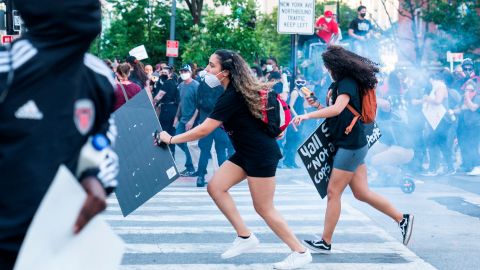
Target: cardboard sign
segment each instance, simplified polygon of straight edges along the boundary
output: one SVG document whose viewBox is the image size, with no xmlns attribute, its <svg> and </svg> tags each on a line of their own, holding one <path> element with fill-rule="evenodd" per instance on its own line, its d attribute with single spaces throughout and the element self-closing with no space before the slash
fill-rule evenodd
<svg viewBox="0 0 480 270">
<path fill-rule="evenodd" d="M 422 112 L 424 115 L 427 121 L 434 131 L 436 129 L 445 115 L 447 111 L 444 105 L 442 104 L 424 104 L 422 108 Z"/>
<path fill-rule="evenodd" d="M 115 150 L 119 157 L 120 163 L 119 184 L 115 192 L 124 217 L 131 213 L 146 202 L 151 198 L 178 178 L 179 174 L 170 151 L 167 147 L 159 147 L 154 145 L 153 140 L 153 132 L 162 130 L 155 112 L 146 92 L 143 90 L 114 113 L 119 135 L 115 146 Z"/>
<path fill-rule="evenodd" d="M 324 121 L 308 138 L 300 147 L 297 151 L 322 199 L 327 195 L 328 182 L 333 168 L 333 159 L 336 153 L 336 148 L 332 142 L 327 123 Z M 364 128 L 369 149 L 381 137 L 381 133 L 376 123 L 366 124 L 365 123 Z"/>
<path fill-rule="evenodd" d="M 148 58 L 148 54 L 144 45 L 142 45 L 137 47 L 136 47 L 131 50 L 130 49 L 129 55 L 133 56 L 138 60 L 140 61 Z"/>
</svg>

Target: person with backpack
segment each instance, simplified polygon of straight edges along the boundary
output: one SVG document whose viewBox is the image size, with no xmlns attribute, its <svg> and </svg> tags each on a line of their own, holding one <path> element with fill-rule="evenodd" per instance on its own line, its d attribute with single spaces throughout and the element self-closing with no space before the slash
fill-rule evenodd
<svg viewBox="0 0 480 270">
<path fill-rule="evenodd" d="M 400 213 L 387 199 L 368 189 L 367 174 L 367 168 L 364 162 L 368 149 L 363 123 L 374 122 L 376 110 L 375 88 L 377 83 L 376 75 L 379 71 L 378 67 L 368 59 L 360 56 L 339 46 L 330 46 L 322 55 L 324 63 L 334 82 L 330 85 L 331 96 L 328 107 L 323 108 L 313 101 L 308 101 L 312 105 L 317 106 L 320 110 L 297 116 L 293 121 L 296 126 L 303 121 L 309 119 L 326 118 L 327 123 L 332 141 L 337 150 L 334 157 L 333 168 L 328 185 L 327 193 L 328 199 L 323 234 L 320 240 L 304 240 L 304 244 L 311 250 L 320 253 L 329 253 L 331 249 L 332 238 L 335 228 L 340 216 L 341 206 L 341 196 L 347 185 L 349 185 L 356 199 L 367 203 L 396 221 L 400 226 L 405 246 L 409 241 L 412 231 L 414 215 Z"/>
<path fill-rule="evenodd" d="M 271 90 L 272 84 L 261 83 L 252 76 L 249 66 L 238 53 L 227 50 L 218 50 L 209 58 L 209 64 L 206 69 L 205 82 L 212 88 L 222 84 L 225 89 L 219 98 L 210 116 L 198 126 L 182 134 L 172 136 L 166 132 L 161 132 L 157 139 L 168 144 L 182 143 L 199 139 L 208 135 L 222 125 L 229 136 L 236 153 L 221 165 L 212 178 L 207 187 L 208 192 L 218 207 L 230 222 L 238 235 L 230 248 L 220 256 L 224 259 L 232 258 L 246 252 L 250 252 L 258 246 L 259 241 L 246 225 L 237 209 L 232 197 L 229 193 L 230 188 L 247 179 L 255 210 L 265 221 L 281 240 L 289 246 L 292 252 L 285 260 L 274 265 L 275 269 L 296 269 L 306 265 L 312 261 L 311 253 L 303 246 L 290 229 L 284 219 L 274 207 L 275 177 L 277 165 L 282 156 L 275 138 L 286 128 L 278 118 L 288 118 L 280 99 L 276 93 Z"/>
<path fill-rule="evenodd" d="M 207 167 L 209 159 L 212 157 L 211 151 L 213 143 L 215 143 L 215 148 L 218 165 L 219 167 L 226 161 L 229 156 L 231 145 L 226 132 L 219 127 L 210 134 L 199 140 L 198 145 L 201 150 L 197 170 L 198 174 L 197 181 L 197 187 L 204 187 L 207 183 L 205 176 L 207 173 Z M 199 117 L 198 121 L 200 125 L 211 113 L 219 97 L 224 91 L 223 87 L 219 85 L 213 88 L 210 87 L 201 79 L 197 94 L 196 108 L 199 112 Z"/>
</svg>

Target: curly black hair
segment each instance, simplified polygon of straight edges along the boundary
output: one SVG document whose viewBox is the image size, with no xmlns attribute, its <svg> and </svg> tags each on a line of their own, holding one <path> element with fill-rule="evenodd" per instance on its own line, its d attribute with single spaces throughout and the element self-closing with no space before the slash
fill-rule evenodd
<svg viewBox="0 0 480 270">
<path fill-rule="evenodd" d="M 378 82 L 376 76 L 379 71 L 378 64 L 364 57 L 358 55 L 339 46 L 332 45 L 328 47 L 326 51 L 322 55 L 325 67 L 330 71 L 334 80 L 338 81 L 348 77 L 352 78 L 357 82 L 362 93 L 367 90 L 375 88 Z"/>
</svg>

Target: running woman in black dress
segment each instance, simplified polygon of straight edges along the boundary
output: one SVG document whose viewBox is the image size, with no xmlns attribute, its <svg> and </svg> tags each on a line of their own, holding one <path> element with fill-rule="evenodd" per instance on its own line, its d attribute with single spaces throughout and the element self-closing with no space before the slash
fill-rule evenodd
<svg viewBox="0 0 480 270">
<path fill-rule="evenodd" d="M 386 199 L 368 188 L 367 169 L 364 159 L 368 151 L 367 142 L 362 122 L 357 121 L 351 132 L 347 135 L 345 131 L 352 121 L 354 114 L 346 108 L 349 103 L 358 112 L 362 112 L 362 96 L 366 90 L 374 88 L 377 83 L 376 74 L 379 70 L 373 62 L 338 46 L 331 46 L 322 55 L 324 64 L 334 81 L 330 87 L 332 98 L 328 107 L 296 117 L 293 121 L 296 125 L 300 124 L 303 120 L 321 118 L 327 118 L 327 122 L 332 139 L 337 151 L 334 158 L 333 168 L 328 185 L 327 194 L 328 198 L 322 240 L 305 240 L 304 244 L 312 251 L 324 253 L 330 252 L 333 233 L 340 216 L 341 206 L 341 195 L 348 184 L 356 199 L 367 203 L 390 217 L 398 223 L 402 232 L 403 242 L 406 246 L 411 236 L 414 215 L 401 213 Z M 309 103 L 313 106 L 320 107 L 310 99 Z"/>
<path fill-rule="evenodd" d="M 205 81 L 211 88 L 222 84 L 225 90 L 218 100 L 212 113 L 203 123 L 191 130 L 173 137 L 166 132 L 160 132 L 160 140 L 168 144 L 176 144 L 196 140 L 207 135 L 222 125 L 228 134 L 236 152 L 228 161 L 224 162 L 208 184 L 208 192 L 219 208 L 233 226 L 238 236 L 233 243 L 232 247 L 222 254 L 222 258 L 227 259 L 253 250 L 260 242 L 244 223 L 228 190 L 247 178 L 255 210 L 265 221 L 281 240 L 289 246 L 292 252 L 285 260 L 274 265 L 275 269 L 295 269 L 311 262 L 312 258 L 309 252 L 294 235 L 283 218 L 274 207 L 273 201 L 275 190 L 275 177 L 278 161 L 282 156 L 275 138 L 269 136 L 262 129 L 261 114 L 262 106 L 259 90 L 269 88 L 270 85 L 261 83 L 252 76 L 249 66 L 238 53 L 226 50 L 218 50 L 210 57 L 206 72 Z"/>
</svg>

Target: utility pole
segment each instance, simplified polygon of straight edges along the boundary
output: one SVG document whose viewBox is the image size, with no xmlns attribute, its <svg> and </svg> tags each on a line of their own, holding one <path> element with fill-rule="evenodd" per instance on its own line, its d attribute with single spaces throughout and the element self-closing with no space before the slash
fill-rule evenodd
<svg viewBox="0 0 480 270">
<path fill-rule="evenodd" d="M 5 11 L 6 17 L 6 29 L 7 35 L 15 35 L 14 27 L 13 22 L 13 0 L 7 0 L 5 1 L 6 9 L 6 13 Z"/>
<path fill-rule="evenodd" d="M 176 20 L 176 0 L 172 0 L 171 14 L 170 33 L 170 40 L 175 40 L 175 36 Z M 169 57 L 168 65 L 172 66 L 174 65 L 174 57 Z"/>
</svg>

